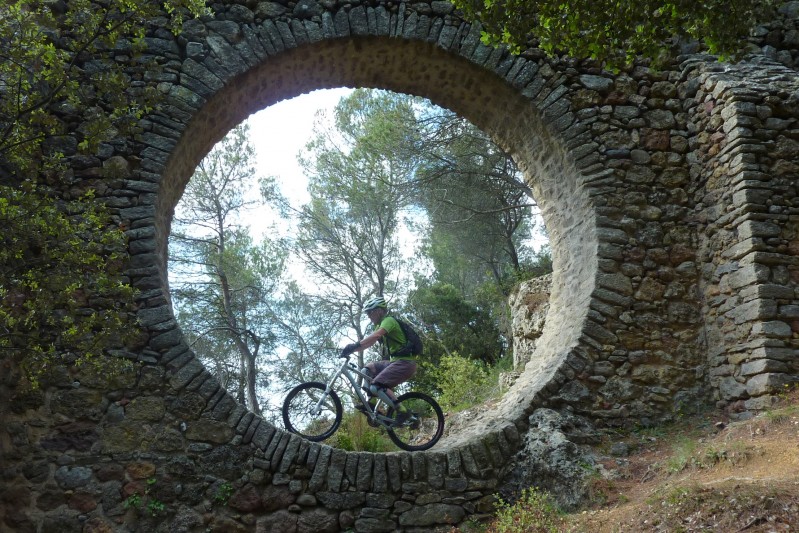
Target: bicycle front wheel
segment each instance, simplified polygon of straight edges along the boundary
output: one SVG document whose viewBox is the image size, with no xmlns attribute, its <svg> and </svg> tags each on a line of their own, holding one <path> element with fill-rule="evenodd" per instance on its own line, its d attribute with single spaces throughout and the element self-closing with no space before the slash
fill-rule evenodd
<svg viewBox="0 0 799 533">
<path fill-rule="evenodd" d="M 287 430 L 312 441 L 318 442 L 330 437 L 337 429 L 341 422 L 343 410 L 341 401 L 335 391 L 326 392 L 326 385 L 319 382 L 307 382 L 297 386 L 289 392 L 283 404 L 282 411 L 283 422 Z"/>
<path fill-rule="evenodd" d="M 392 409 L 388 410 L 388 416 L 396 419 L 400 416 L 394 427 L 388 428 L 388 434 L 391 440 L 400 448 L 409 451 L 417 451 L 429 449 L 438 442 L 443 433 L 444 425 L 444 416 L 440 407 L 434 399 L 425 394 L 418 392 L 409 392 L 398 397 L 397 401 L 399 414 Z"/>
</svg>

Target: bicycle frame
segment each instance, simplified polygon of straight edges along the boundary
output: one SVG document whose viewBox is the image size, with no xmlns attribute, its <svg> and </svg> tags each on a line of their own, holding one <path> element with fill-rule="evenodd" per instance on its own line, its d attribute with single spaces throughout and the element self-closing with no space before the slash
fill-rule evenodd
<svg viewBox="0 0 799 533">
<path fill-rule="evenodd" d="M 374 383 L 371 373 L 351 362 L 349 355 L 343 351 L 341 364 L 336 366 L 331 376 L 326 381 L 310 381 L 299 384 L 288 392 L 282 408 L 283 421 L 287 430 L 317 443 L 332 436 L 340 426 L 345 410 L 343 400 L 347 395 L 355 408 L 366 416 L 369 426 L 383 428 L 390 440 L 400 448 L 407 451 L 425 450 L 436 444 L 443 434 L 444 416 L 440 407 L 433 398 L 423 393 L 411 391 L 403 393 L 395 399 L 380 391 L 374 396 L 370 392 L 369 385 Z M 345 387 L 335 383 L 342 376 L 355 394 L 345 394 Z M 376 401 L 374 407 L 370 402 L 374 397 Z"/>
<path fill-rule="evenodd" d="M 350 361 L 349 356 L 345 356 L 341 365 L 326 385 L 325 394 L 317 403 L 314 410 L 314 414 L 321 413 L 321 407 L 327 395 L 333 390 L 333 386 L 339 378 L 345 377 L 357 397 L 366 410 L 371 420 L 386 426 L 394 420 L 379 414 L 377 410 L 380 405 L 385 403 L 381 398 L 377 397 L 377 402 L 373 408 L 369 402 L 369 398 L 365 396 L 358 384 L 356 375 L 362 377 L 367 384 L 371 383 L 372 377 L 358 369 L 356 365 Z"/>
</svg>

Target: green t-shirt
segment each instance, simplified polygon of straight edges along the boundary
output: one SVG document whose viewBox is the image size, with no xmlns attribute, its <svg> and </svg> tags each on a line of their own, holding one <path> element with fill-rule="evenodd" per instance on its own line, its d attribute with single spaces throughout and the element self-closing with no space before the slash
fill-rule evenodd
<svg viewBox="0 0 799 533">
<path fill-rule="evenodd" d="M 379 324 L 373 326 L 375 332 L 382 328 L 386 330 L 387 334 L 380 338 L 381 352 L 382 359 L 389 359 L 391 354 L 404 347 L 407 341 L 402 329 L 397 320 L 387 314 Z M 398 359 L 411 359 L 411 357 L 399 357 Z"/>
</svg>

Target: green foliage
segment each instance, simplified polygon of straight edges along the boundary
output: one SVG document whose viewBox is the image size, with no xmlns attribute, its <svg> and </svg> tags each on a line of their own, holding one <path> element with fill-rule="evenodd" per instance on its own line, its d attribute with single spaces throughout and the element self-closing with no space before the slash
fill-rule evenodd
<svg viewBox="0 0 799 533">
<path fill-rule="evenodd" d="M 799 405 L 792 405 L 784 407 L 770 409 L 764 413 L 766 420 L 773 424 L 778 424 L 799 418 Z"/>
<path fill-rule="evenodd" d="M 284 355 L 280 349 L 271 355 L 270 371 L 275 379 L 292 387 L 298 383 L 308 381 L 324 381 L 328 378 L 330 363 L 338 354 L 337 345 L 332 339 L 340 337 L 341 310 L 332 307 L 323 301 L 307 296 L 296 282 L 291 282 L 282 287 L 280 300 L 275 302 L 274 317 L 277 327 L 274 331 L 277 336 L 277 343 L 288 350 Z"/>
<path fill-rule="evenodd" d="M 124 48 L 127 54 L 139 55 L 144 49 L 145 20 L 162 14 L 158 3 L 147 0 L 112 0 L 106 3 L 87 0 L 72 0 L 63 3 L 32 0 L 10 0 L 0 5 L 0 137 L 0 155 L 11 171 L 32 179 L 41 170 L 54 171 L 54 166 L 63 154 L 60 150 L 42 143 L 67 133 L 68 126 L 53 112 L 53 108 L 82 110 L 81 137 L 76 148 L 86 153 L 92 153 L 99 143 L 131 128 L 154 105 L 156 94 L 154 88 L 135 93 L 129 90 L 130 78 L 107 52 L 117 47 Z M 167 0 L 164 5 L 170 14 L 174 32 L 178 31 L 186 14 L 200 15 L 206 13 L 205 0 Z M 90 81 L 79 76 L 89 68 L 95 70 Z M 95 62 L 88 66 L 82 58 L 90 54 Z M 155 64 L 145 64 L 143 68 L 155 69 Z"/>
<path fill-rule="evenodd" d="M 135 493 L 125 499 L 123 503 L 124 508 L 128 509 L 129 508 L 140 508 L 142 499 L 141 494 Z"/>
<path fill-rule="evenodd" d="M 496 521 L 486 530 L 491 533 L 559 533 L 565 531 L 566 520 L 553 502 L 549 495 L 534 488 L 523 490 L 519 499 L 512 505 L 500 499 L 496 516 Z"/>
<path fill-rule="evenodd" d="M 430 221 L 424 250 L 432 259 L 438 280 L 455 285 L 470 299 L 470 289 L 490 280 L 499 285 L 520 270 L 529 250 L 524 240 L 533 226 L 531 214 L 535 204 L 530 190 L 511 157 L 471 123 L 451 112 L 427 108 L 418 120 L 426 135 L 417 175 L 419 194 L 417 201 L 427 210 Z"/>
<path fill-rule="evenodd" d="M 530 258 L 522 265 L 520 270 L 517 274 L 515 282 L 516 283 L 545 275 L 553 271 L 553 265 L 551 251 L 548 243 L 540 248 L 537 252 L 531 254 Z"/>
<path fill-rule="evenodd" d="M 482 361 L 487 364 L 494 364 L 501 356 L 503 348 L 496 322 L 489 309 L 466 300 L 463 294 L 452 285 L 438 282 L 429 283 L 425 280 L 417 280 L 417 287 L 409 296 L 409 305 L 417 322 L 424 325 L 423 338 L 425 345 L 425 357 L 435 362 L 444 354 L 456 352 L 466 357 Z"/>
<path fill-rule="evenodd" d="M 218 486 L 216 493 L 214 495 L 214 500 L 217 504 L 226 505 L 233 492 L 233 488 L 231 484 L 227 482 L 225 482 Z"/>
<path fill-rule="evenodd" d="M 717 446 L 703 443 L 692 436 L 679 438 L 672 446 L 672 453 L 661 467 L 668 473 L 678 473 L 690 469 L 709 469 L 721 464 L 739 465 L 749 459 L 752 454 L 752 449 L 743 443 L 735 441 L 730 442 L 722 446 Z"/>
<path fill-rule="evenodd" d="M 680 472 L 692 464 L 694 456 L 699 446 L 695 439 L 686 438 L 682 438 L 674 444 L 673 453 L 666 462 L 665 467 L 668 472 L 675 473 Z"/>
<path fill-rule="evenodd" d="M 100 354 L 107 349 L 121 349 L 135 331 L 128 317 L 135 296 L 124 277 L 125 236 L 121 229 L 112 224 L 106 207 L 90 192 L 60 190 L 71 176 L 62 166 L 69 156 L 94 153 L 100 143 L 134 130 L 139 119 L 153 107 L 155 88 L 129 92 L 130 80 L 108 51 L 121 46 L 129 57 L 143 51 L 144 19 L 161 14 L 158 3 L 142 0 L 43 2 L 36 0 L 10 0 L 0 4 L 0 224 L 4 230 L 0 239 L 0 352 L 20 363 L 34 388 L 43 374 L 64 363 L 101 364 Z M 181 23 L 187 7 L 194 14 L 204 13 L 203 0 L 167 1 L 176 29 Z M 83 121 L 78 132 L 54 110 L 79 113 Z M 156 66 L 141 62 L 142 71 Z M 94 60 L 90 66 L 84 59 L 90 55 Z M 95 70 L 91 76 L 82 76 L 90 68 Z"/>
<path fill-rule="evenodd" d="M 364 451 L 377 453 L 391 451 L 395 451 L 397 448 L 388 438 L 382 430 L 369 426 L 366 416 L 358 412 L 355 411 L 344 414 L 340 428 L 329 441 L 329 445 L 349 451 Z"/>
<path fill-rule="evenodd" d="M 735 56 L 745 50 L 749 33 L 760 22 L 768 19 L 776 2 L 772 0 L 709 0 L 700 2 L 660 0 L 625 1 L 607 0 L 574 0 L 567 3 L 554 0 L 454 0 L 454 4 L 461 9 L 468 20 L 479 20 L 483 26 L 483 41 L 492 44 L 505 44 L 517 52 L 537 42 L 538 47 L 551 54 L 562 53 L 578 58 L 593 58 L 612 68 L 623 68 L 638 55 L 658 60 L 673 54 L 672 45 L 676 40 L 702 40 L 710 52 L 724 56 Z"/>
<path fill-rule="evenodd" d="M 152 494 L 157 482 L 157 478 L 148 478 L 146 481 L 146 487 L 143 494 L 137 493 L 132 494 L 124 500 L 123 505 L 125 509 L 133 508 L 140 512 L 145 511 L 154 517 L 160 514 L 166 510 L 166 505 Z"/>
<path fill-rule="evenodd" d="M 437 364 L 423 363 L 426 372 L 439 391 L 438 400 L 443 409 L 450 411 L 459 411 L 483 402 L 495 396 L 499 392 L 498 385 L 497 372 L 493 372 L 482 362 L 454 355 L 442 356 Z"/>
<path fill-rule="evenodd" d="M 799 415 L 799 405 L 793 400 L 799 390 L 796 383 L 786 383 L 776 395 L 777 401 L 773 406 L 764 413 L 766 420 L 773 424 L 779 424 L 791 420 L 795 420 Z"/>
<path fill-rule="evenodd" d="M 150 499 L 147 505 L 147 509 L 151 516 L 156 516 L 164 511 L 165 511 L 166 507 L 164 503 L 156 499 Z"/>
<path fill-rule="evenodd" d="M 363 335 L 359 305 L 368 296 L 375 293 L 394 295 L 392 306 L 397 309 L 411 280 L 401 274 L 410 266 L 402 258 L 400 243 L 403 218 L 414 219 L 414 230 L 428 235 L 421 254 L 431 258 L 439 286 L 453 286 L 464 304 L 450 309 L 443 318 L 441 308 L 422 310 L 427 302 L 411 302 L 411 314 L 428 327 L 426 342 L 439 347 L 437 352 L 456 351 L 493 363 L 503 350 L 496 325 L 495 307 L 505 298 L 501 291 L 491 294 L 491 302 L 475 299 L 473 289 L 484 283 L 498 283 L 507 278 L 515 278 L 529 254 L 522 241 L 530 228 L 531 194 L 510 157 L 480 131 L 459 116 L 412 97 L 379 91 L 357 90 L 338 104 L 331 120 L 321 124 L 300 160 L 310 179 L 311 202 L 295 213 L 300 221 L 296 250 L 324 291 L 316 296 L 349 312 L 349 326 L 359 337 Z M 464 306 L 471 308 L 467 317 Z"/>
<path fill-rule="evenodd" d="M 451 351 L 493 364 L 502 355 L 504 345 L 498 325 L 505 314 L 506 285 L 516 281 L 532 255 L 524 242 L 532 226 L 530 191 L 510 157 L 467 121 L 417 98 L 381 91 L 357 90 L 339 102 L 332 117 L 321 116 L 315 133 L 299 160 L 309 178 L 310 203 L 298 209 L 284 204 L 285 213 L 296 217 L 298 230 L 293 252 L 301 258 L 320 290 L 312 295 L 314 302 L 342 311 L 340 328 L 352 330 L 359 339 L 366 333 L 360 305 L 370 294 L 388 295 L 393 309 L 409 316 L 421 329 L 432 361 Z M 418 233 L 427 235 L 425 244 L 411 263 L 403 258 L 403 225 Z M 432 262 L 435 272 L 417 278 L 417 293 L 409 294 L 414 282 L 407 276 L 413 267 L 423 270 Z"/>
<path fill-rule="evenodd" d="M 424 136 L 416 179 L 418 194 L 417 202 L 424 207 L 429 219 L 422 251 L 430 258 L 434 270 L 432 282 L 426 275 L 423 282 L 417 282 L 417 293 L 410 296 L 410 306 L 423 324 L 427 325 L 429 340 L 434 347 L 433 354 L 452 351 L 493 364 L 503 351 L 503 334 L 507 336 L 507 297 L 513 285 L 530 275 L 537 259 L 527 241 L 535 225 L 532 215 L 536 207 L 531 191 L 513 160 L 486 135 L 464 119 L 448 111 L 424 108 L 420 114 L 419 123 Z M 444 292 L 457 294 L 461 302 L 456 302 Z"/>
<path fill-rule="evenodd" d="M 128 312 L 132 311 L 135 293 L 123 275 L 126 239 L 123 231 L 111 223 L 107 210 L 90 192 L 72 202 L 62 202 L 44 187 L 27 182 L 20 187 L 0 186 L 0 226 L 4 227 L 0 239 L 0 353 L 9 354 L 21 365 L 34 387 L 38 385 L 39 377 L 57 365 L 67 362 L 78 364 L 99 364 L 99 357 L 106 348 L 122 348 L 134 333 Z"/>
</svg>

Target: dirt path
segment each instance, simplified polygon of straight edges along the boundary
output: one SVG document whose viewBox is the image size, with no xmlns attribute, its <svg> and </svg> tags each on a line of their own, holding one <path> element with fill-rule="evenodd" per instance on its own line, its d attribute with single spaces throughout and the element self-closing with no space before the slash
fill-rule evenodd
<svg viewBox="0 0 799 533">
<path fill-rule="evenodd" d="M 754 532 L 799 531 L 799 395 L 791 393 L 777 409 L 747 421 L 729 423 L 716 416 L 689 420 L 655 434 L 633 435 L 629 437 L 632 454 L 622 458 L 609 458 L 602 463 L 611 478 L 593 481 L 598 506 L 572 516 L 569 520 L 575 531 L 602 532 L 646 531 L 739 531 Z"/>
</svg>

